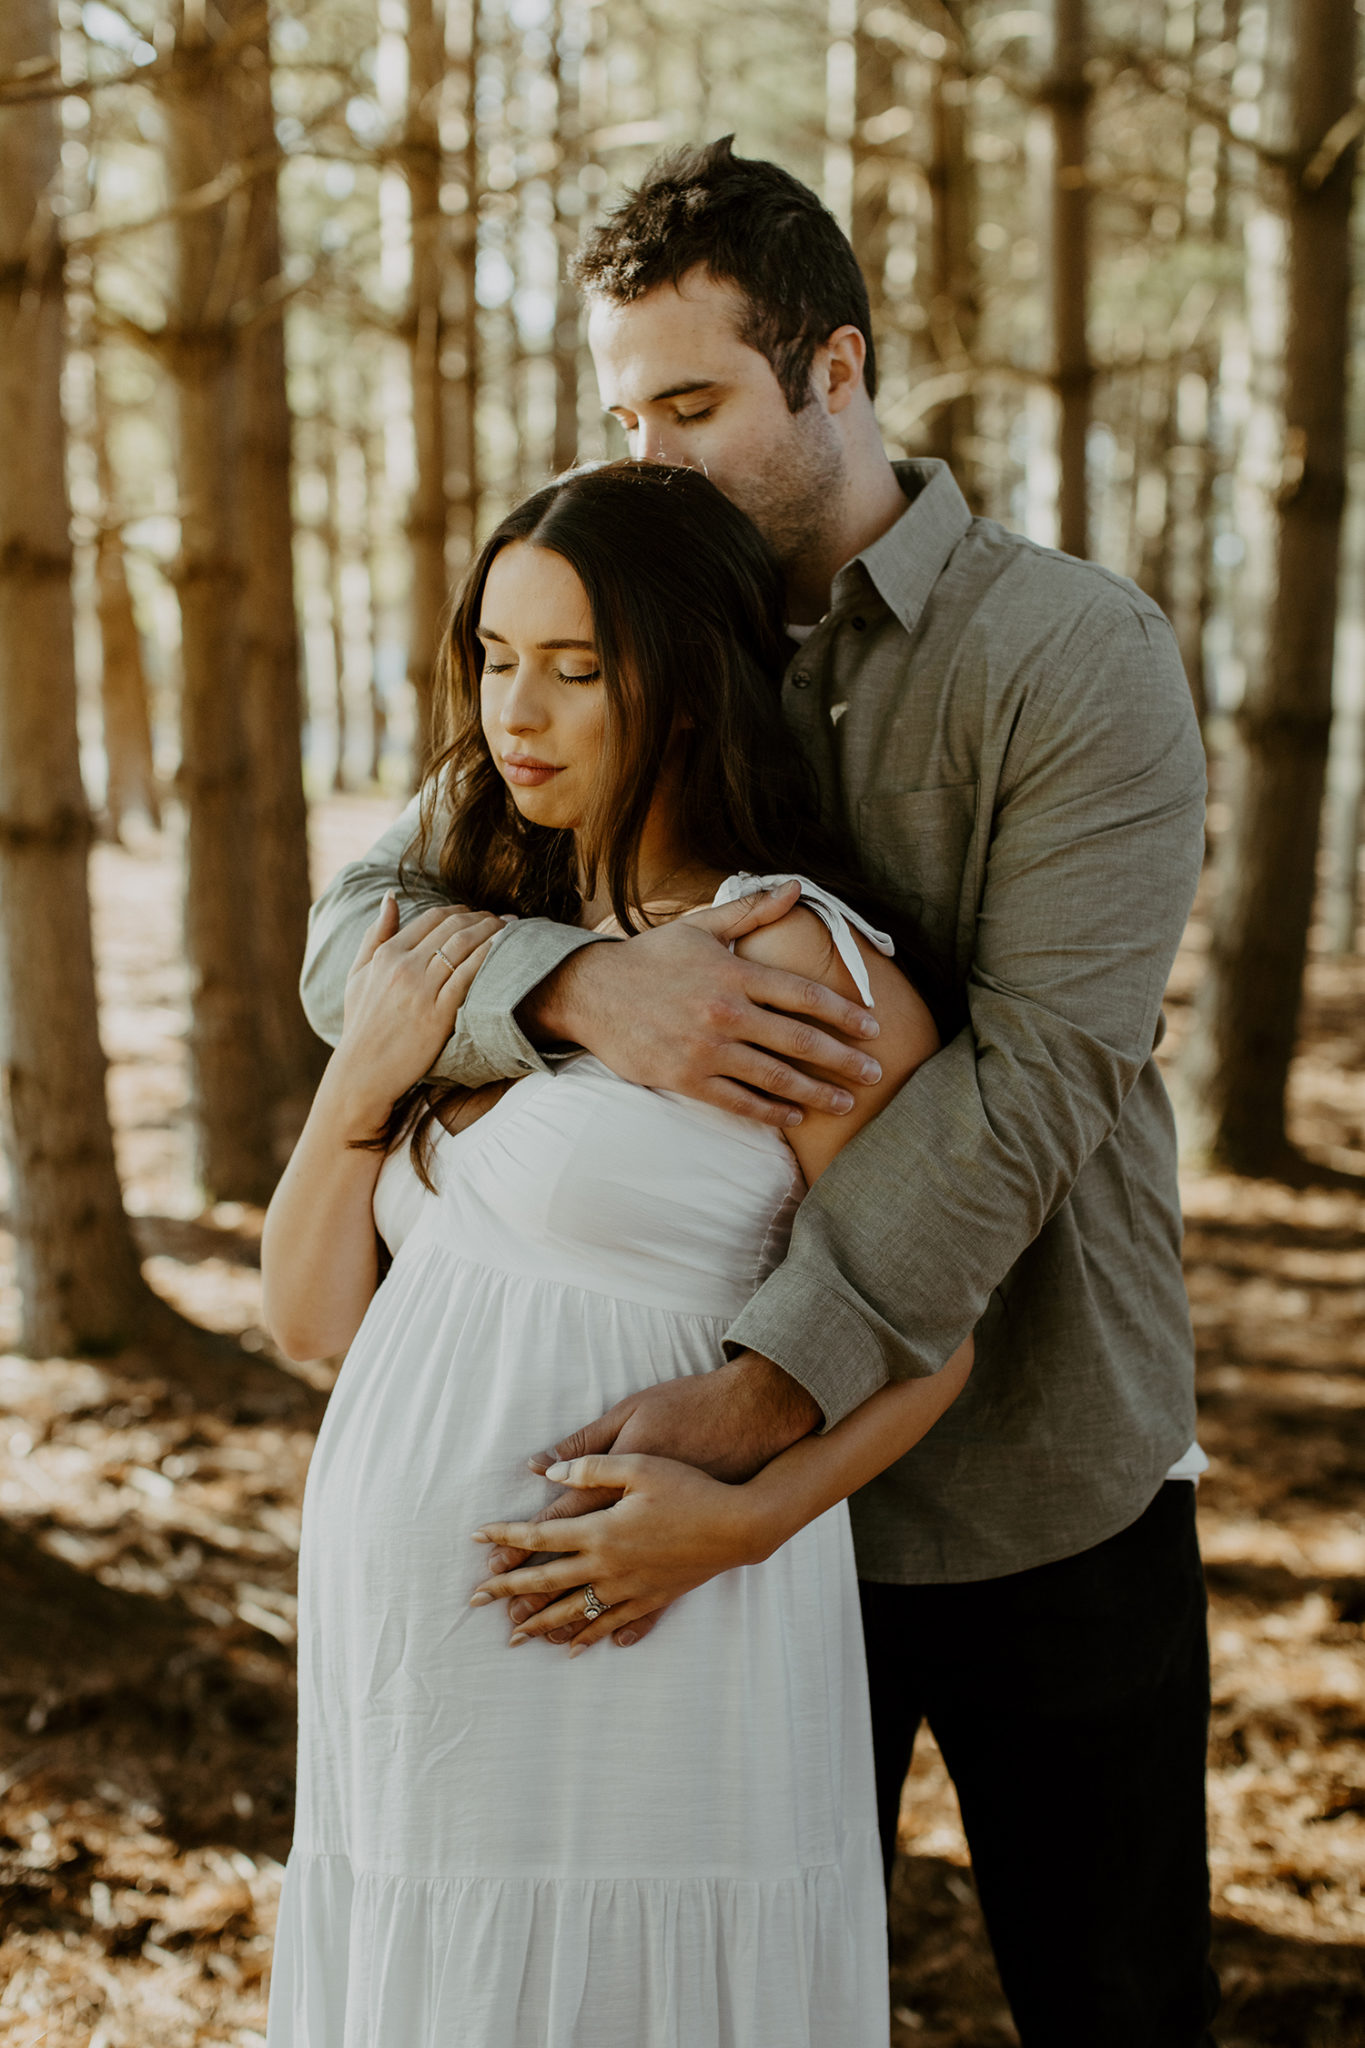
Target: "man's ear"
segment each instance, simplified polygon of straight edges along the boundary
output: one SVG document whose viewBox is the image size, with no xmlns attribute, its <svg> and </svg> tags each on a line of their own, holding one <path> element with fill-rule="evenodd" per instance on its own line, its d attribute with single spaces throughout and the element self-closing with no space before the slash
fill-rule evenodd
<svg viewBox="0 0 1365 2048">
<path fill-rule="evenodd" d="M 846 325 L 834 330 L 817 354 L 812 371 L 824 396 L 827 410 L 832 414 L 844 411 L 864 386 L 863 375 L 867 352 L 866 338 L 856 326 Z"/>
</svg>

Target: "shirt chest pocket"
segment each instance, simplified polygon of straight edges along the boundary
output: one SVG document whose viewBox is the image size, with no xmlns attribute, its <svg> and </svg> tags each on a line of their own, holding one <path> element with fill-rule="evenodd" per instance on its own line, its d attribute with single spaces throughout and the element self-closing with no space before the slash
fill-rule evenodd
<svg viewBox="0 0 1365 2048">
<path fill-rule="evenodd" d="M 972 782 L 927 789 L 874 792 L 863 797 L 858 806 L 858 842 L 866 867 L 891 904 L 918 923 L 933 951 L 945 965 L 964 973 L 970 951 L 977 895 L 975 849 L 978 820 L 979 784 Z"/>
</svg>

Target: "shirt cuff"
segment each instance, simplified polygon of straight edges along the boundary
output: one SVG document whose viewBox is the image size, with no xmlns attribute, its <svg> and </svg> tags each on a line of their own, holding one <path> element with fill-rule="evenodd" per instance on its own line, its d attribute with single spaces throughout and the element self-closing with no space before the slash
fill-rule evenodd
<svg viewBox="0 0 1365 2048">
<path fill-rule="evenodd" d="M 800 1384 L 818 1403 L 824 1417 L 819 1434 L 827 1431 L 888 1383 L 890 1376 L 878 1337 L 846 1299 L 810 1278 L 790 1262 L 778 1267 L 743 1309 L 723 1339 L 728 1356 L 747 1349 L 770 1359 Z"/>
<path fill-rule="evenodd" d="M 609 936 L 536 918 L 512 921 L 496 937 L 458 1013 L 455 1032 L 433 1069 L 434 1075 L 470 1086 L 538 1071 L 548 1071 L 553 1061 L 534 1046 L 516 1021 L 515 1010 L 540 983 L 582 946 L 606 940 Z"/>
</svg>

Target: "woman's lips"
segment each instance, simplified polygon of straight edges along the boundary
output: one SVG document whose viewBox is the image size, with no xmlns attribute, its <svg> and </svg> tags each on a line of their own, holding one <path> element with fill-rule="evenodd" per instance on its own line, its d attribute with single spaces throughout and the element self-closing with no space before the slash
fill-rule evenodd
<svg viewBox="0 0 1365 2048">
<path fill-rule="evenodd" d="M 529 757 L 504 757 L 502 765 L 508 781 L 521 786 L 535 786 L 545 783 L 560 771 L 558 766 L 541 762 Z"/>
</svg>

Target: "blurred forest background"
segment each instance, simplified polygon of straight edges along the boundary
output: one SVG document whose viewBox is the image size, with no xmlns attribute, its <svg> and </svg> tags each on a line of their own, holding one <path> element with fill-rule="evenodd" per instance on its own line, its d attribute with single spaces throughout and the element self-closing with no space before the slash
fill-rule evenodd
<svg viewBox="0 0 1365 2048">
<path fill-rule="evenodd" d="M 624 448 L 600 407 L 564 262 L 583 226 L 662 149 L 734 131 L 740 154 L 773 156 L 820 191 L 851 235 L 871 288 L 889 450 L 947 458 L 977 511 L 1134 577 L 1174 620 L 1211 760 L 1209 875 L 1171 988 L 1165 1060 L 1188 1146 L 1189 1265 L 1210 1473 L 1200 1500 L 1214 1611 L 1213 1855 L 1227 2045 L 1365 2043 L 1365 1092 L 1359 885 L 1365 778 L 1365 386 L 1350 373 L 1360 351 L 1361 8 L 1351 0 L 800 0 L 742 8 L 697 0 L 0 0 L 0 1326 L 0 2043 L 163 2048 L 262 2041 L 269 1938 L 291 1802 L 293 1567 L 303 1473 L 335 1361 L 286 1371 L 257 1326 L 259 1218 L 321 1067 L 295 995 L 309 893 L 375 836 L 414 786 L 442 605 L 475 537 L 550 473 Z M 948 2048 L 1012 2043 L 942 1762 L 922 1743 L 908 1799 L 894 1923 L 894 2040 Z"/>
</svg>

